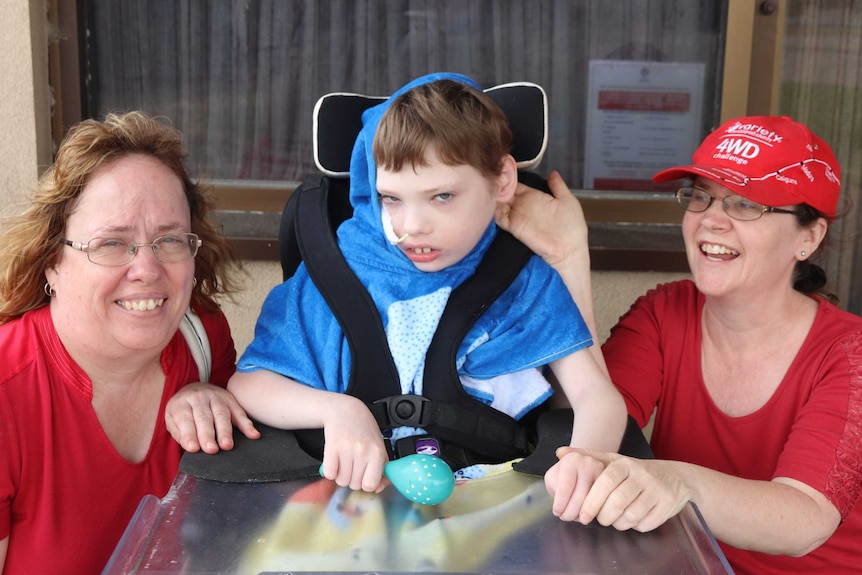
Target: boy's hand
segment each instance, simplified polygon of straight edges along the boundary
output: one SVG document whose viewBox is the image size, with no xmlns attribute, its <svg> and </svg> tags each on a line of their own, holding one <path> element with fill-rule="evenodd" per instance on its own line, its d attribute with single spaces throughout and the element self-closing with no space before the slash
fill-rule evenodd
<svg viewBox="0 0 862 575">
<path fill-rule="evenodd" d="M 552 513 L 564 521 L 577 521 L 584 524 L 590 523 L 594 517 L 582 516 L 582 506 L 594 483 L 606 466 L 601 461 L 587 454 L 587 450 L 582 450 L 569 447 L 560 447 L 556 453 L 559 461 L 545 473 L 545 483 L 547 491 L 553 498 Z"/>
<path fill-rule="evenodd" d="M 229 450 L 233 448 L 233 426 L 236 425 L 245 436 L 251 439 L 259 438 L 260 434 L 232 394 L 223 388 L 207 383 L 192 383 L 181 388 L 169 401 L 165 410 L 165 421 L 167 429 L 174 439 L 188 452 L 196 452 L 200 450 L 210 454 L 216 453 L 220 449 Z"/>
<path fill-rule="evenodd" d="M 335 481 L 338 485 L 368 492 L 379 492 L 385 485 L 382 480 L 385 465 L 388 461 L 388 455 L 377 423 L 364 403 L 354 397 L 347 395 L 338 395 L 336 407 L 330 411 L 324 423 L 325 445 L 322 472 L 325 477 Z"/>
</svg>

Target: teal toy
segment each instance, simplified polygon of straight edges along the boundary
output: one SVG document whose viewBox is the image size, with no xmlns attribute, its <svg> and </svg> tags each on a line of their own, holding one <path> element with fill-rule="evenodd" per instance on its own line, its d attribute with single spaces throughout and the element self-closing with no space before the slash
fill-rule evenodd
<svg viewBox="0 0 862 575">
<path fill-rule="evenodd" d="M 453 491 L 455 483 L 454 474 L 446 462 L 435 456 L 419 454 L 411 454 L 389 462 L 385 466 L 384 473 L 398 491 L 408 499 L 416 503 L 424 505 L 436 505 L 446 500 Z"/>
<path fill-rule="evenodd" d="M 384 474 L 390 481 L 397 491 L 414 503 L 425 505 L 436 505 L 446 500 L 454 490 L 455 482 L 454 474 L 446 462 L 435 456 L 414 453 L 395 460 L 389 461 L 384 468 Z M 318 472 L 323 476 L 323 468 L 322 463 Z"/>
</svg>

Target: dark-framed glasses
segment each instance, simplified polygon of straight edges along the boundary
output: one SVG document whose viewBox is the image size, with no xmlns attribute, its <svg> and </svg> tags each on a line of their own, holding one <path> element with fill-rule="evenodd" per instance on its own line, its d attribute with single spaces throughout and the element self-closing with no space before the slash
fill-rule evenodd
<svg viewBox="0 0 862 575">
<path fill-rule="evenodd" d="M 740 195 L 729 195 L 720 199 L 714 197 L 704 190 L 693 187 L 682 187 L 676 193 L 677 202 L 687 211 L 694 212 L 704 212 L 712 205 L 713 201 L 720 201 L 723 209 L 728 216 L 734 219 L 742 221 L 750 221 L 758 219 L 765 213 L 799 214 L 797 211 L 767 206 L 750 200 Z"/>
<path fill-rule="evenodd" d="M 167 263 L 177 262 L 193 258 L 197 253 L 202 243 L 197 234 L 191 233 L 176 233 L 157 237 L 150 243 L 134 243 L 126 238 L 116 237 L 95 237 L 84 243 L 69 240 L 64 238 L 59 240 L 64 244 L 87 254 L 88 260 L 96 264 L 111 267 L 125 265 L 132 261 L 141 247 L 150 247 L 159 261 Z"/>
</svg>

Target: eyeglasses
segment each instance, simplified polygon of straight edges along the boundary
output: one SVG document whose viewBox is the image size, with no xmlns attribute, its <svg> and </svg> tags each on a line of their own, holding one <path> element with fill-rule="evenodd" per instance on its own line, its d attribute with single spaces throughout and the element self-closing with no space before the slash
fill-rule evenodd
<svg viewBox="0 0 862 575">
<path fill-rule="evenodd" d="M 750 200 L 740 195 L 730 195 L 721 199 L 722 208 L 729 217 L 742 221 L 750 221 L 758 219 L 765 213 L 799 214 L 797 211 L 767 206 Z M 705 191 L 695 187 L 682 187 L 676 193 L 677 202 L 687 211 L 694 212 L 705 212 L 711 205 L 713 201 L 718 200 Z"/>
<path fill-rule="evenodd" d="M 141 247 L 151 247 L 157 259 L 162 262 L 169 263 L 183 261 L 195 257 L 202 242 L 196 233 L 177 233 L 158 237 L 150 243 L 133 243 L 123 238 L 101 237 L 95 237 L 84 243 L 61 239 L 62 243 L 87 254 L 89 261 L 99 265 L 112 267 L 125 265 L 132 261 Z"/>
</svg>

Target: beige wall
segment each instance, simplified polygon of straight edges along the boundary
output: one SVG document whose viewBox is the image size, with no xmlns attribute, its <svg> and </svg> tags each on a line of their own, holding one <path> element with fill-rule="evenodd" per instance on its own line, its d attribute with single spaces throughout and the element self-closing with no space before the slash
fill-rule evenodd
<svg viewBox="0 0 862 575">
<path fill-rule="evenodd" d="M 593 277 L 593 286 L 598 334 L 600 341 L 606 339 L 609 330 L 637 297 L 660 283 L 690 276 L 683 274 L 633 272 L 594 272 Z M 241 353 L 252 339 L 254 326 L 260 308 L 266 295 L 272 287 L 281 281 L 281 270 L 276 262 L 245 262 L 245 290 L 237 297 L 235 302 L 223 302 L 223 308 L 231 324 L 238 353 Z"/>
<path fill-rule="evenodd" d="M 44 0 L 0 0 L 0 21 L 5 23 L 4 34 L 0 35 L 0 110 L 0 123 L 4 128 L 4 137 L 0 139 L 0 156 L 2 163 L 0 174 L 0 215 L 18 212 L 27 190 L 35 184 L 38 176 L 51 161 L 52 149 L 50 129 L 50 90 L 48 82 L 48 42 L 49 34 L 45 12 L 47 4 Z M 626 272 L 599 272 L 594 275 L 594 291 L 599 338 L 604 340 L 608 330 L 635 298 L 658 283 L 683 276 L 678 274 Z M 280 268 L 276 262 L 245 262 L 246 290 L 237 296 L 235 302 L 223 302 L 225 312 L 233 328 L 237 350 L 241 353 L 251 340 L 255 321 L 262 303 L 270 288 L 281 280 Z"/>
<path fill-rule="evenodd" d="M 47 166 L 51 159 L 50 111 L 48 80 L 47 33 L 46 2 L 37 0 L 0 0 L 0 21 L 4 22 L 4 30 L 0 37 L 0 100 L 0 124 L 3 128 L 3 136 L 0 140 L 0 157 L 2 161 L 0 172 L 0 215 L 7 215 L 18 210 L 27 190 L 35 184 L 41 169 Z"/>
</svg>

